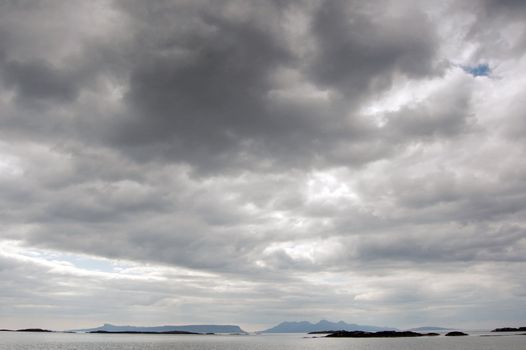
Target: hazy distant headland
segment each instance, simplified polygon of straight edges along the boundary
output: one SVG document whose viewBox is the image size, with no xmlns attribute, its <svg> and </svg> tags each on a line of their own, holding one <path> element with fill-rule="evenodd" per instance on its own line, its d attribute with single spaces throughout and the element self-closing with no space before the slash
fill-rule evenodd
<svg viewBox="0 0 526 350">
<path fill-rule="evenodd" d="M 155 326 L 131 326 L 127 325 L 123 326 L 109 324 L 107 323 L 101 326 L 93 328 L 79 329 L 69 330 L 73 332 L 96 333 L 122 333 L 161 334 L 199 334 L 214 333 L 237 334 L 245 334 L 247 333 L 237 325 L 185 325 L 177 326 L 173 325 Z"/>
</svg>

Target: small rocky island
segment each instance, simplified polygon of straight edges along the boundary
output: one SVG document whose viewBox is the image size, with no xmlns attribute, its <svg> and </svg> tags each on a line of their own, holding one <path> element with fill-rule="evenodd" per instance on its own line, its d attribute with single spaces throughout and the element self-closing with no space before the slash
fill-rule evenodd
<svg viewBox="0 0 526 350">
<path fill-rule="evenodd" d="M 53 331 L 44 329 L 36 328 L 29 328 L 27 329 L 20 329 L 16 330 L 8 329 L 0 329 L 0 332 L 47 332 L 45 333 L 51 332 L 55 332 Z"/>
<path fill-rule="evenodd" d="M 526 327 L 520 327 L 516 328 L 510 327 L 506 327 L 502 328 L 497 328 L 491 331 L 494 332 L 519 332 L 526 331 Z"/>
<path fill-rule="evenodd" d="M 450 332 L 444 335 L 447 336 L 467 336 L 469 335 L 463 332 L 457 331 L 454 331 Z"/>
<path fill-rule="evenodd" d="M 440 335 L 437 333 L 419 333 L 411 331 L 381 331 L 377 332 L 355 331 L 348 331 L 340 330 L 328 334 L 326 337 L 338 337 L 361 338 L 387 338 L 410 337 L 437 336 Z M 323 334 L 325 333 L 319 332 L 317 334 Z"/>
</svg>

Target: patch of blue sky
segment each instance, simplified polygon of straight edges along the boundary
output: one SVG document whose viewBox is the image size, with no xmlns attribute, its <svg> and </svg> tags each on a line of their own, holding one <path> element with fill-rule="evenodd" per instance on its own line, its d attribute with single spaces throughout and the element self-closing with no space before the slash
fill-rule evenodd
<svg viewBox="0 0 526 350">
<path fill-rule="evenodd" d="M 475 77 L 482 76 L 488 76 L 491 74 L 491 70 L 488 64 L 477 64 L 479 65 L 471 66 L 462 66 L 462 69 L 466 72 L 470 74 Z"/>
<path fill-rule="evenodd" d="M 106 259 L 96 258 L 88 257 L 90 256 L 66 254 L 62 256 L 60 260 L 62 260 L 69 262 L 78 268 L 91 271 L 108 272 L 115 272 L 116 264 L 110 260 Z"/>
</svg>

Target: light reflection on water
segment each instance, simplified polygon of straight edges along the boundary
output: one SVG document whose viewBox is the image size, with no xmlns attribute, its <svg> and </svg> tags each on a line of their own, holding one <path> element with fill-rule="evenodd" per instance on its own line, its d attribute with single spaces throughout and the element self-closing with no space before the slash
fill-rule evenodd
<svg viewBox="0 0 526 350">
<path fill-rule="evenodd" d="M 127 335 L 105 334 L 26 333 L 0 332 L 0 350 L 27 350 L 31 349 L 50 350 L 220 350 L 352 350 L 478 350 L 526 350 L 526 335 L 513 335 L 482 337 L 478 334 L 474 333 L 467 337 L 447 337 L 443 336 L 415 338 L 364 339 L 348 338 L 304 338 L 305 334 L 284 334 L 237 336 L 210 335 L 206 336 L 192 335 Z"/>
</svg>

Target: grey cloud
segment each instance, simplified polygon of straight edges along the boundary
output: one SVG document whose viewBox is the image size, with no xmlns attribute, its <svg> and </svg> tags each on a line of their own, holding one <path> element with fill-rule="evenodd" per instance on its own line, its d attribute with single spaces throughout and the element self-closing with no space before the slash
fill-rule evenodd
<svg viewBox="0 0 526 350">
<path fill-rule="evenodd" d="M 119 119 L 108 136 L 110 142 L 137 159 L 166 159 L 186 162 L 198 169 L 244 167 L 264 170 L 269 167 L 303 167 L 347 163 L 362 164 L 387 156 L 389 151 L 372 124 L 353 115 L 358 108 L 358 98 L 369 92 L 376 93 L 389 87 L 394 74 L 399 73 L 422 77 L 435 74 L 435 37 L 423 13 L 416 11 L 404 12 L 394 19 L 384 14 L 379 4 L 365 11 L 351 7 L 347 13 L 344 5 L 328 2 L 313 10 L 306 6 L 269 6 L 268 13 L 277 18 L 272 23 L 276 28 L 249 21 L 262 9 L 255 7 L 243 12 L 244 17 L 233 19 L 224 17 L 224 11 L 215 9 L 215 13 L 189 6 L 179 5 L 181 12 L 190 14 L 181 18 L 179 26 L 167 26 L 172 35 L 151 29 L 138 33 L 136 64 L 131 68 L 129 89 L 125 100 L 130 114 L 123 121 Z M 314 11 L 312 22 L 304 35 L 316 38 L 314 51 L 305 68 L 298 53 L 288 47 L 282 37 L 288 14 L 310 15 Z M 278 85 L 271 77 L 287 70 L 299 72 L 300 80 L 295 84 L 311 84 L 313 89 L 325 90 L 327 86 L 334 92 L 327 101 L 311 101 L 313 109 L 280 97 L 290 87 Z M 135 21 L 152 20 L 162 25 L 165 20 L 163 12 L 154 9 L 149 16 L 131 6 Z M 419 35 L 403 23 L 417 23 Z M 344 14 L 353 19 L 349 28 Z M 382 20 L 370 20 L 378 15 Z M 346 119 L 349 112 L 353 120 Z M 332 18 L 324 21 L 323 16 Z"/>
<path fill-rule="evenodd" d="M 401 236 L 394 234 L 380 235 L 364 239 L 357 250 L 366 260 L 393 260 L 430 262 L 473 261 L 524 261 L 523 255 L 525 231 L 523 227 L 503 227 L 496 230 L 489 227 L 475 225 L 475 227 L 464 228 L 460 226 L 449 228 L 455 233 L 447 232 L 434 232 L 430 230 L 426 232 L 414 234 L 408 233 Z"/>
<path fill-rule="evenodd" d="M 495 1 L 497 0 L 488 0 L 483 1 L 484 7 L 483 5 L 482 10 L 489 16 L 496 13 L 499 15 L 506 15 L 514 17 L 515 19 L 519 19 L 521 15 L 526 11 L 526 7 L 524 2 L 515 0 Z"/>
<path fill-rule="evenodd" d="M 472 56 L 475 60 L 500 60 L 509 58 L 510 53 L 514 57 L 522 57 L 526 44 L 526 29 L 522 20 L 526 11 L 523 1 L 501 1 L 487 0 L 476 4 L 457 4 L 453 6 L 453 12 L 459 9 L 474 14 L 476 19 L 472 24 L 466 35 L 468 39 L 478 42 L 479 46 Z M 511 26 L 515 27 L 511 30 L 515 35 L 509 35 L 507 31 Z"/>
<path fill-rule="evenodd" d="M 273 34 L 248 22 L 249 18 L 238 21 L 230 21 L 219 14 L 206 12 L 201 9 L 192 11 L 194 7 L 178 4 L 173 8 L 192 13 L 187 16 L 180 15 L 181 24 L 171 29 L 173 33 L 165 38 L 157 37 L 159 30 L 149 30 L 138 35 L 137 49 L 141 50 L 146 40 L 156 44 L 142 53 L 130 73 L 130 84 L 125 99 L 131 114 L 127 120 L 114 126 L 114 134 L 109 137 L 117 144 L 129 150 L 136 156 L 169 158 L 186 161 L 190 163 L 199 162 L 217 166 L 244 151 L 243 145 L 258 144 L 258 133 L 267 134 L 290 128 L 295 122 L 288 116 L 273 116 L 265 105 L 265 96 L 271 88 L 269 74 L 292 59 L 291 55 Z M 145 18 L 142 11 L 136 21 L 151 20 L 164 22 L 163 13 L 155 12 L 152 18 Z M 278 10 L 273 15 L 281 16 Z"/>
<path fill-rule="evenodd" d="M 457 89 L 453 89 L 448 86 L 449 91 L 445 92 L 440 92 L 430 97 L 424 102 L 415 106 L 411 106 L 389 114 L 385 116 L 387 122 L 386 129 L 396 135 L 400 138 L 435 138 L 437 139 L 457 136 L 459 134 L 469 132 L 475 123 L 470 107 L 470 102 L 469 89 L 462 85 Z"/>
<path fill-rule="evenodd" d="M 523 93 L 518 93 L 515 98 L 507 112 L 512 122 L 508 124 L 504 124 L 499 127 L 505 138 L 510 138 L 519 142 L 524 145 L 521 141 L 523 140 L 523 136 L 526 131 L 526 122 L 524 118 L 524 109 L 526 100 Z M 521 172 L 519 169 L 515 171 Z"/>
<path fill-rule="evenodd" d="M 390 9 L 388 2 L 378 2 L 365 4 L 342 1 L 327 1 L 321 5 L 313 17 L 312 26 L 318 49 L 310 70 L 313 77 L 321 83 L 330 87 L 334 87 L 348 98 L 352 99 L 370 91 L 375 92 L 389 87 L 394 74 L 398 73 L 417 78 L 440 73 L 436 66 L 437 39 L 429 22 L 424 13 L 415 8 Z M 350 108 L 356 108 L 356 101 Z"/>
<path fill-rule="evenodd" d="M 17 91 L 20 98 L 30 105 L 41 99 L 74 100 L 83 88 L 87 92 L 100 88 L 97 77 L 123 84 L 123 108 L 103 116 L 89 109 L 80 112 L 87 116 L 77 119 L 58 117 L 52 112 L 42 117 L 42 126 L 27 120 L 25 134 L 36 130 L 67 142 L 69 135 L 119 150 L 138 162 L 164 161 L 185 162 L 198 171 L 217 171 L 244 168 L 266 171 L 276 168 L 304 168 L 346 164 L 361 165 L 389 156 L 392 151 L 390 143 L 371 121 L 356 115 L 361 99 L 388 89 L 395 74 L 421 78 L 440 73 L 435 69 L 436 39 L 428 19 L 419 10 L 399 11 L 393 16 L 388 16 L 380 3 L 368 7 L 332 2 L 315 6 L 270 4 L 258 6 L 247 6 L 234 17 L 230 11 L 231 3 L 221 4 L 162 4 L 118 3 L 127 22 L 117 29 L 131 32 L 128 36 L 114 34 L 113 48 L 106 41 L 96 45 L 91 38 L 79 41 L 81 56 L 77 53 L 59 68 L 47 63 L 48 58 L 37 61 L 10 59 L 5 69 L 4 83 Z M 312 16 L 312 22 L 301 35 L 314 37 L 313 50 L 304 64 L 301 55 L 290 47 L 287 29 L 297 24 L 289 21 L 291 16 Z M 306 86 L 318 93 L 329 93 L 325 98 L 307 97 L 300 99 L 285 97 Z M 21 125 L 7 118 L 6 127 L 19 130 Z M 297 73 L 296 81 L 281 77 L 288 71 Z M 257 18 L 262 15 L 275 17 L 270 23 Z M 414 28 L 406 27 L 407 22 L 419 26 L 418 37 Z M 166 14 L 176 10 L 177 21 Z M 329 75 L 347 82 L 330 81 Z M 410 132 L 402 137 L 410 141 Z M 328 22 L 323 16 L 335 17 Z M 145 21 L 156 25 L 143 26 Z M 332 73 L 323 72 L 330 67 Z M 346 14 L 352 21 L 345 21 Z"/>
<path fill-rule="evenodd" d="M 61 71 L 43 62 L 19 62 L 15 61 L 4 64 L 3 71 L 3 76 L 4 82 L 8 88 L 13 88 L 17 93 L 17 98 L 32 101 L 37 101 L 49 99 L 58 100 L 59 102 L 72 100 L 77 97 L 78 91 L 79 77 L 73 74 L 68 74 L 68 72 Z"/>
</svg>

